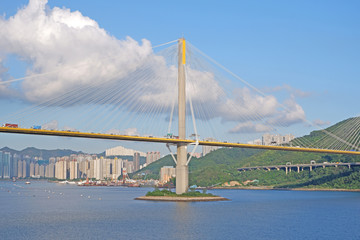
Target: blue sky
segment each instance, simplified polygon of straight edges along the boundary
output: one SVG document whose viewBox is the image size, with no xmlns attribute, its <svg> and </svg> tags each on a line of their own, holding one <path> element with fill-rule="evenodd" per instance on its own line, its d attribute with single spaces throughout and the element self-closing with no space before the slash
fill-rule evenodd
<svg viewBox="0 0 360 240">
<path fill-rule="evenodd" d="M 154 46 L 183 36 L 195 46 L 245 80 L 268 94 L 275 94 L 273 89 L 281 89 L 275 92 L 279 100 L 296 91 L 304 94 L 295 96 L 297 102 L 303 109 L 309 121 L 320 120 L 331 124 L 359 114 L 357 105 L 360 71 L 360 46 L 360 17 L 358 13 L 360 1 L 182 1 L 180 6 L 176 1 L 101 1 L 69 0 L 49 1 L 47 5 L 49 9 L 58 7 L 77 11 L 95 21 L 110 35 L 121 40 L 129 36 L 139 42 L 143 39 L 148 39 Z M 26 146 L 33 146 L 43 148 L 71 148 L 79 150 L 100 152 L 106 148 L 119 144 L 145 151 L 165 147 L 151 144 L 145 146 L 135 143 L 69 139 L 36 137 L 11 136 L 3 133 L 0 137 L 1 145 L 20 149 Z M 18 61 L 11 55 L 2 56 L 3 64 L 13 78 L 24 77 L 26 64 Z M 28 1 L 14 0 L 0 2 L 0 12 L 6 19 L 16 14 L 19 9 L 27 5 Z M 312 130 L 302 125 L 297 126 L 304 135 Z M 1 102 L 3 110 L 10 101 L 2 99 Z M 20 105 L 15 101 L 11 100 L 12 106 Z"/>
</svg>

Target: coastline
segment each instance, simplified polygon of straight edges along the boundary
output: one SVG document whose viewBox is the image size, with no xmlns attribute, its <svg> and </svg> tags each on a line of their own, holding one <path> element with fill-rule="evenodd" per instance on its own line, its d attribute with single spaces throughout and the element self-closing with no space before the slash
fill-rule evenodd
<svg viewBox="0 0 360 240">
<path fill-rule="evenodd" d="M 342 192 L 360 192 L 360 189 L 334 189 L 328 188 L 330 189 L 320 188 L 281 188 L 262 186 L 264 187 L 215 187 L 210 189 L 224 189 L 243 190 L 272 190 L 291 191 L 323 191 Z"/>
<path fill-rule="evenodd" d="M 257 186 L 245 187 L 236 186 L 232 187 L 217 187 L 207 188 L 209 190 L 216 189 L 223 190 L 221 189 L 228 190 L 270 190 L 291 191 L 323 191 L 342 192 L 360 192 L 360 189 L 348 189 L 320 188 L 279 188 L 268 186 L 260 186 L 262 187 Z M 58 180 L 38 179 L 28 178 L 24 178 L 26 179 L 16 179 L 15 183 L 16 182 L 37 181 L 46 181 L 50 183 L 62 183 L 63 181 Z M 0 179 L 0 183 L 2 181 L 13 181 L 10 179 Z M 206 188 L 198 188 L 198 190 L 202 190 Z M 114 186 L 116 187 L 120 187 L 120 185 L 118 186 Z M 89 186 L 90 187 L 93 185 Z M 121 186 L 124 187 L 126 186 Z"/>
<path fill-rule="evenodd" d="M 229 199 L 222 197 L 217 196 L 211 197 L 179 197 L 161 196 L 141 196 L 143 197 L 139 197 L 135 198 L 135 200 L 139 200 L 156 201 L 163 201 L 182 202 L 198 202 L 217 201 L 229 201 Z"/>
</svg>

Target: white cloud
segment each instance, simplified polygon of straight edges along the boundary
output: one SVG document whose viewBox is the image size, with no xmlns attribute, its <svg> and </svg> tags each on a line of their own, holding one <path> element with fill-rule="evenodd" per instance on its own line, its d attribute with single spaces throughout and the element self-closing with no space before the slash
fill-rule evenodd
<svg viewBox="0 0 360 240">
<path fill-rule="evenodd" d="M 241 89 L 235 89 L 233 94 L 234 98 L 232 99 L 228 98 L 225 103 L 221 103 L 221 105 L 216 106 L 218 115 L 222 116 L 223 121 L 248 121 L 249 119 L 264 118 L 269 117 L 273 115 L 277 112 L 278 104 L 277 99 L 273 96 L 263 96 L 257 95 L 251 92 L 248 88 L 245 87 Z"/>
<path fill-rule="evenodd" d="M 144 39 L 140 44 L 130 37 L 120 40 L 110 35 L 93 20 L 77 11 L 72 12 L 68 9 L 47 6 L 47 0 L 30 0 L 29 4 L 20 10 L 13 16 L 7 19 L 0 19 L 0 57 L 12 54 L 29 63 L 27 71 L 27 76 L 36 75 L 36 77 L 25 79 L 22 83 L 22 89 L 25 100 L 35 103 L 39 103 L 47 99 L 51 99 L 58 95 L 69 94 L 58 102 L 53 102 L 54 105 L 77 104 L 93 101 L 99 104 L 108 103 L 118 108 L 122 107 L 131 112 L 164 112 L 169 113 L 173 100 L 177 95 L 176 83 L 177 77 L 177 69 L 175 65 L 168 64 L 164 57 L 154 55 L 150 41 Z M 197 105 L 197 118 L 206 119 L 219 118 L 224 122 L 232 121 L 239 124 L 229 132 L 261 132 L 266 131 L 265 122 L 275 125 L 281 124 L 290 125 L 303 120 L 305 116 L 303 109 L 292 99 L 285 102 L 288 111 L 279 108 L 280 104 L 274 96 L 262 96 L 250 91 L 247 87 L 233 89 L 232 98 L 228 97 L 212 73 L 191 68 L 187 68 L 187 95 L 191 96 L 195 109 Z M 139 135 L 136 127 L 120 132 L 113 129 L 110 133 L 116 134 Z M 7 96 L 13 89 L 7 85 L 0 85 L 0 96 Z M 300 91 L 296 91 L 287 84 L 273 91 L 284 89 L 300 96 L 306 94 Z M 58 129 L 57 122 L 52 122 L 45 126 L 52 129 Z M 7 70 L 0 65 L 0 78 L 5 75 Z M 265 123 L 250 124 L 249 120 L 254 121 L 261 120 Z"/>
<path fill-rule="evenodd" d="M 264 91 L 270 93 L 282 91 L 285 91 L 291 94 L 292 96 L 301 98 L 305 98 L 310 96 L 313 94 L 310 92 L 306 92 L 299 89 L 297 89 L 287 84 L 283 84 L 282 86 L 270 87 L 264 89 Z"/>
<path fill-rule="evenodd" d="M 57 120 L 53 120 L 53 121 L 46 123 L 41 126 L 42 129 L 49 130 L 57 130 L 58 128 L 58 122 Z"/>
<path fill-rule="evenodd" d="M 111 129 L 106 132 L 106 134 L 122 135 L 137 136 L 142 135 L 138 132 L 137 128 L 130 128 L 123 130 L 115 129 Z"/>
<path fill-rule="evenodd" d="M 287 100 L 283 104 L 286 109 L 278 113 L 275 117 L 268 120 L 267 123 L 271 124 L 272 126 L 276 126 L 287 127 L 294 124 L 304 122 L 306 121 L 306 118 L 305 113 L 303 109 L 300 105 L 296 103 L 294 98 L 291 98 Z"/>
<path fill-rule="evenodd" d="M 313 121 L 313 125 L 318 126 L 323 126 L 330 125 L 330 122 L 329 121 L 325 121 L 318 119 L 317 119 Z"/>
<path fill-rule="evenodd" d="M 64 125 L 63 130 L 68 131 L 77 131 L 77 129 L 69 126 L 65 126 Z"/>
<path fill-rule="evenodd" d="M 259 123 L 254 123 L 249 121 L 247 122 L 237 124 L 234 128 L 229 131 L 231 133 L 257 133 L 268 132 L 273 130 L 272 128 L 266 125 Z"/>
<path fill-rule="evenodd" d="M 137 128 L 128 128 L 130 129 L 126 129 L 123 131 L 124 135 L 136 136 L 141 134 L 138 133 L 138 132 Z"/>
<path fill-rule="evenodd" d="M 27 75 L 55 72 L 52 74 L 24 80 L 22 85 L 27 101 L 38 102 L 51 96 L 68 91 L 77 87 L 96 83 L 101 84 L 101 80 L 124 77 L 139 67 L 152 51 L 150 41 L 142 40 L 142 45 L 129 37 L 124 40 L 119 40 L 111 36 L 94 21 L 77 11 L 73 12 L 64 8 L 58 8 L 48 9 L 46 0 L 31 0 L 27 6 L 19 10 L 16 15 L 6 20 L 0 20 L 0 49 L 7 54 L 15 54 L 24 60 L 30 63 L 32 67 L 27 70 Z"/>
</svg>

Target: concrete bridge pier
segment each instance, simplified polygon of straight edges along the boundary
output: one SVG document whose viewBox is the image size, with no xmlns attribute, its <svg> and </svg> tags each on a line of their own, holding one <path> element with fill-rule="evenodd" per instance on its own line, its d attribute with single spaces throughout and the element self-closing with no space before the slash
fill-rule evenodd
<svg viewBox="0 0 360 240">
<path fill-rule="evenodd" d="M 178 42 L 178 129 L 179 139 L 186 139 L 186 91 L 185 66 L 186 60 L 185 56 L 186 48 L 185 43 L 185 39 L 181 38 Z M 187 154 L 187 145 L 183 143 L 177 143 L 177 154 L 176 177 L 176 193 L 180 194 L 184 193 L 188 191 L 188 177 Z"/>
</svg>

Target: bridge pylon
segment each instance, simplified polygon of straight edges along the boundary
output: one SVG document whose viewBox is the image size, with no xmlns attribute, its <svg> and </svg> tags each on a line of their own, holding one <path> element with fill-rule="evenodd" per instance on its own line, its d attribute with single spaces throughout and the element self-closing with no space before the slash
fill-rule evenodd
<svg viewBox="0 0 360 240">
<path fill-rule="evenodd" d="M 178 39 L 178 129 L 179 139 L 186 139 L 186 91 L 185 93 L 186 85 L 185 69 L 186 57 L 186 43 L 184 38 Z M 176 193 L 180 194 L 184 193 L 188 191 L 189 181 L 189 176 L 187 160 L 187 144 L 183 143 L 177 143 L 177 152 L 176 175 Z"/>
</svg>

